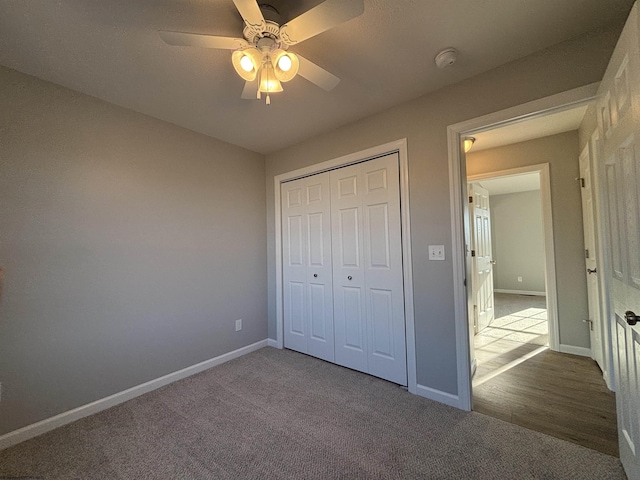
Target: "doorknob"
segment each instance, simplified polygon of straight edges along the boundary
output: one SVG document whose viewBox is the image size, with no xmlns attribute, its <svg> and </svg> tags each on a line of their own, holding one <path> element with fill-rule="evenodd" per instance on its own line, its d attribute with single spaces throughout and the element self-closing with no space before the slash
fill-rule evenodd
<svg viewBox="0 0 640 480">
<path fill-rule="evenodd" d="M 318 276 L 317 272 L 316 274 L 313 274 L 314 279 L 315 278 L 319 277 Z"/>
<path fill-rule="evenodd" d="M 496 260 L 492 260 L 491 259 L 490 264 L 494 265 L 498 262 Z"/>
<path fill-rule="evenodd" d="M 590 332 L 591 331 L 593 331 L 593 321 L 589 319 L 583 319 L 582 321 L 585 323 L 589 323 Z"/>
<path fill-rule="evenodd" d="M 352 276 L 348 276 L 347 278 L 348 280 L 352 280 Z"/>
<path fill-rule="evenodd" d="M 625 314 L 625 318 L 628 324 L 634 326 L 632 325 L 636 325 L 640 320 L 640 317 L 636 315 L 633 311 L 626 311 Z"/>
<path fill-rule="evenodd" d="M 589 274 L 593 274 L 597 273 L 597 269 L 596 268 L 592 269 L 589 269 L 588 267 L 587 272 Z"/>
</svg>

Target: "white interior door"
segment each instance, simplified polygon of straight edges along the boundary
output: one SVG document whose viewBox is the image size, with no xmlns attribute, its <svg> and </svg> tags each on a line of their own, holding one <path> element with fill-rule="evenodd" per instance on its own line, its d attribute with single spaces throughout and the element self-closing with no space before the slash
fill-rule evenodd
<svg viewBox="0 0 640 480">
<path fill-rule="evenodd" d="M 589 145 L 587 145 L 579 157 L 583 224 L 585 251 L 586 277 L 588 293 L 588 304 L 589 318 L 585 319 L 590 328 L 591 350 L 591 356 L 600 366 L 602 372 L 606 371 L 606 367 L 603 362 L 602 324 L 600 316 L 600 309 L 597 264 L 597 250 L 595 230 L 595 217 Z"/>
<path fill-rule="evenodd" d="M 285 347 L 329 361 L 334 361 L 333 299 L 331 251 L 330 192 L 328 172 L 285 183 L 281 187 L 282 209 L 284 325 L 284 341 Z"/>
<path fill-rule="evenodd" d="M 377 376 L 402 385 L 407 385 L 406 360 L 406 349 L 400 211 L 398 154 L 391 154 L 380 158 L 332 171 L 331 184 L 332 234 L 335 336 L 335 353 L 336 363 Z"/>
<path fill-rule="evenodd" d="M 494 319 L 493 264 L 491 238 L 491 223 L 489 197 L 489 192 L 478 183 L 472 183 L 469 188 L 471 223 L 470 228 L 471 232 L 472 252 L 474 315 L 474 325 L 476 334 L 488 326 Z"/>
<path fill-rule="evenodd" d="M 640 323 L 635 324 L 635 316 L 631 317 L 630 311 L 640 316 L 640 44 L 638 3 L 633 7 L 614 52 L 600 87 L 597 105 L 599 134 L 602 142 L 601 170 L 602 188 L 607 198 L 608 213 L 609 251 L 611 268 L 608 272 L 612 307 L 610 317 L 616 375 L 617 391 L 616 400 L 617 404 L 620 457 L 629 479 L 640 479 Z"/>
</svg>

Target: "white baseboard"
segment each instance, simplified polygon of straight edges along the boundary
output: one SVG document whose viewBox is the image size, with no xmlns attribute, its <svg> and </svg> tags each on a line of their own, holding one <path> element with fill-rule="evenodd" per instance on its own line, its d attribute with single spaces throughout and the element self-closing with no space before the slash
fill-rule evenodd
<svg viewBox="0 0 640 480">
<path fill-rule="evenodd" d="M 460 409 L 462 408 L 460 403 L 460 399 L 458 395 L 455 395 L 435 389 L 418 384 L 417 385 L 416 390 L 416 394 L 423 397 Z"/>
<path fill-rule="evenodd" d="M 255 343 L 185 368 L 120 392 L 38 422 L 0 436 L 0 450 L 4 449 L 40 435 L 59 427 L 112 407 L 174 382 L 188 377 L 252 352 L 268 345 L 267 339 Z"/>
<path fill-rule="evenodd" d="M 268 339 L 267 340 L 267 346 L 275 348 L 278 348 L 278 344 L 277 340 L 275 340 L 270 338 Z"/>
<path fill-rule="evenodd" d="M 591 348 L 579 347 L 573 346 L 560 344 L 559 349 L 560 353 L 565 353 L 583 356 L 591 358 Z"/>
<path fill-rule="evenodd" d="M 494 287 L 494 293 L 519 294 L 517 295 L 521 295 L 543 296 L 546 296 L 546 292 L 542 291 L 543 292 L 537 291 L 513 290 L 505 289 L 495 289 Z"/>
</svg>

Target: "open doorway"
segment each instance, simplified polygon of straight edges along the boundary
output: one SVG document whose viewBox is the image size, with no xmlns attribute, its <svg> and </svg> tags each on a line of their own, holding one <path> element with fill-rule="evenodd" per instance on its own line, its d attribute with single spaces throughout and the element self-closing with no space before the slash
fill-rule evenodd
<svg viewBox="0 0 640 480">
<path fill-rule="evenodd" d="M 478 354 L 476 378 L 470 386 L 474 410 L 611 454 L 617 454 L 614 396 L 607 390 L 597 366 L 588 358 L 591 354 L 588 325 L 580 320 L 588 317 L 580 196 L 578 157 L 578 129 L 587 106 L 583 104 L 551 112 L 537 118 L 541 131 L 536 131 L 535 124 L 521 118 L 503 123 L 499 128 L 489 126 L 459 131 L 461 135 L 474 135 L 479 146 L 478 137 L 486 132 L 506 129 L 516 124 L 527 138 L 513 139 L 467 156 L 465 180 L 490 191 L 490 179 L 498 176 L 513 184 L 525 173 L 539 172 L 540 193 L 543 228 L 544 259 L 533 260 L 544 267 L 544 288 L 523 284 L 536 275 L 532 267 L 524 266 L 514 259 L 501 261 L 490 252 L 489 256 L 496 262 L 494 276 L 498 277 L 501 265 L 509 281 L 498 288 L 498 296 L 494 297 L 492 315 L 497 321 L 476 325 L 471 307 L 478 280 L 472 237 L 467 233 L 476 221 L 471 204 L 465 214 L 467 252 L 465 274 L 467 281 L 467 342 L 471 363 Z M 518 230 L 531 229 L 521 222 L 523 216 L 532 216 L 530 210 L 506 219 L 507 229 Z M 548 130 L 559 117 L 570 117 L 575 114 L 575 118 L 562 130 Z M 475 341 L 489 345 L 491 359 L 481 358 Z M 532 254 L 534 248 L 521 237 L 518 241 L 524 247 L 519 256 Z M 502 305 L 495 301 L 501 293 L 520 296 Z M 517 196 L 504 192 L 505 206 Z M 545 344 L 545 325 L 548 329 L 548 348 Z M 591 418 L 594 408 L 603 413 Z M 500 201 L 487 204 L 495 209 Z M 590 385 L 598 385 L 598 390 L 589 390 Z"/>
<path fill-rule="evenodd" d="M 505 171 L 492 176 L 485 175 L 468 177 L 470 198 L 479 197 L 481 192 L 487 203 L 483 211 L 475 216 L 479 220 L 470 222 L 473 270 L 474 304 L 470 313 L 473 323 L 470 327 L 473 336 L 472 367 L 474 371 L 473 388 L 477 387 L 534 355 L 548 348 L 550 330 L 555 331 L 549 327 L 546 287 L 545 233 L 540 182 L 540 173 L 536 171 L 517 173 Z M 486 283 L 481 292 L 478 287 L 478 266 L 483 261 L 477 251 L 485 247 L 489 258 Z M 484 229 L 480 220 L 485 220 L 488 231 L 483 236 L 478 230 Z M 476 200 L 469 210 L 476 212 L 481 201 Z M 468 154 L 467 162 L 474 162 L 474 154 Z M 486 237 L 483 242 L 477 242 L 480 236 Z M 490 308 L 482 308 L 482 303 L 486 303 Z"/>
</svg>

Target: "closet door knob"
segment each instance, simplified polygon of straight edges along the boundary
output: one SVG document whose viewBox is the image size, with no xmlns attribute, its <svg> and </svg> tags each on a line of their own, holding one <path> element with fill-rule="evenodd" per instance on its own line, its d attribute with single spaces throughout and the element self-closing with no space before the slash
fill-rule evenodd
<svg viewBox="0 0 640 480">
<path fill-rule="evenodd" d="M 318 276 L 317 272 L 316 274 L 313 274 L 314 279 L 315 278 L 319 277 Z"/>
<path fill-rule="evenodd" d="M 352 280 L 352 276 L 348 276 L 347 278 L 348 280 Z"/>
</svg>

